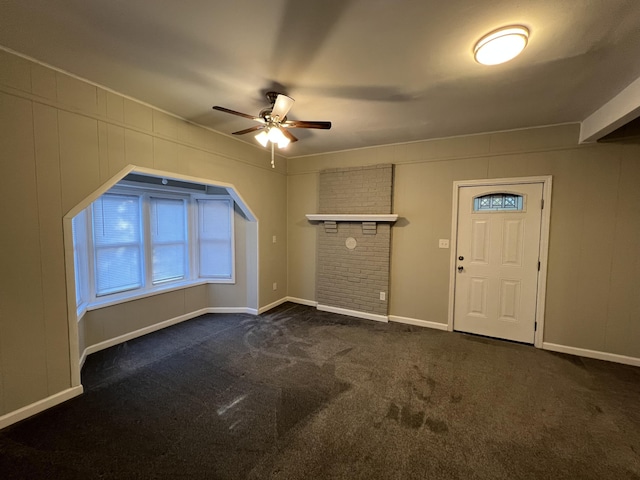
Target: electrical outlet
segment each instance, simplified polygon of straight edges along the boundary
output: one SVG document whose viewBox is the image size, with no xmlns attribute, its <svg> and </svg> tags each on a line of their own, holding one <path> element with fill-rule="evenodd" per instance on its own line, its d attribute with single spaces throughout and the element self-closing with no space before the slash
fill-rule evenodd
<svg viewBox="0 0 640 480">
<path fill-rule="evenodd" d="M 275 245 L 277 239 L 275 234 L 274 236 L 273 234 L 272 241 Z"/>
<path fill-rule="evenodd" d="M 444 249 L 448 249 L 449 247 L 449 239 L 439 239 L 439 248 Z"/>
<path fill-rule="evenodd" d="M 386 299 L 386 292 L 380 292 L 379 298 L 381 301 L 385 301 Z"/>
<path fill-rule="evenodd" d="M 273 284 L 273 289 L 274 291 L 277 290 L 277 284 L 275 281 Z"/>
</svg>

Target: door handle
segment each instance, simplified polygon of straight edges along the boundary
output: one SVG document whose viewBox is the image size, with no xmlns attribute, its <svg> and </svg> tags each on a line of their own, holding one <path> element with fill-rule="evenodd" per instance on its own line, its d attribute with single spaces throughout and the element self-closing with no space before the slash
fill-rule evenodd
<svg viewBox="0 0 640 480">
<path fill-rule="evenodd" d="M 464 267 L 462 266 L 458 266 L 457 268 L 460 273 L 463 271 Z"/>
</svg>

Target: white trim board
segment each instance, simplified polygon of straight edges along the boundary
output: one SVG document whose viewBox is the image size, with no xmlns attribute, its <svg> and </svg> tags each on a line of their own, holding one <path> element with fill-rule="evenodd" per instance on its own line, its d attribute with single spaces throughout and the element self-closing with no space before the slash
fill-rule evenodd
<svg viewBox="0 0 640 480">
<path fill-rule="evenodd" d="M 315 301 L 303 299 L 295 297 L 286 296 L 276 301 L 262 307 L 258 310 L 258 314 L 261 314 L 284 303 L 289 302 L 313 307 L 317 307 L 318 303 Z"/>
<path fill-rule="evenodd" d="M 594 142 L 612 132 L 637 117 L 640 112 L 640 77 L 626 87 L 606 103 L 581 122 L 580 127 L 580 136 L 579 143 Z"/>
<path fill-rule="evenodd" d="M 325 221 L 348 222 L 389 222 L 393 223 L 397 220 L 398 216 L 397 214 L 305 214 L 306 218 L 310 221 Z"/>
<path fill-rule="evenodd" d="M 448 330 L 448 325 L 445 323 L 441 323 L 430 321 L 399 316 L 389 315 L 388 318 L 390 322 L 394 322 L 429 328 L 446 331 Z"/>
<path fill-rule="evenodd" d="M 323 305 L 317 304 L 317 310 L 329 312 L 338 314 L 360 318 L 364 319 L 377 321 L 387 323 L 388 321 L 388 316 L 375 314 L 359 311 L 346 309 L 342 308 Z"/>
<path fill-rule="evenodd" d="M 81 385 L 67 389 L 31 404 L 9 413 L 2 416 L 0 416 L 0 430 L 20 421 L 60 404 L 83 393 L 83 388 Z"/>
<path fill-rule="evenodd" d="M 640 358 L 632 357 L 611 353 L 573 347 L 550 343 L 548 342 L 543 342 L 542 349 L 561 353 L 563 353 L 612 362 L 623 364 L 640 367 Z"/>
<path fill-rule="evenodd" d="M 275 301 L 258 309 L 258 314 L 261 314 L 278 306 L 288 301 L 288 297 L 283 297 L 280 299 Z"/>
<path fill-rule="evenodd" d="M 209 307 L 202 310 L 206 310 L 205 314 L 206 313 L 243 313 L 253 315 L 257 315 L 258 313 L 256 309 L 248 307 Z"/>
<path fill-rule="evenodd" d="M 286 301 L 299 304 L 313 307 L 317 307 L 318 303 L 317 301 L 303 299 L 295 297 L 292 297 L 288 296 Z"/>
<path fill-rule="evenodd" d="M 318 304 L 317 301 L 310 300 L 293 297 L 286 297 L 284 301 L 289 301 L 295 303 L 312 307 L 316 307 L 318 311 L 323 311 L 359 318 L 387 323 L 392 317 L 354 310 Z"/>
</svg>

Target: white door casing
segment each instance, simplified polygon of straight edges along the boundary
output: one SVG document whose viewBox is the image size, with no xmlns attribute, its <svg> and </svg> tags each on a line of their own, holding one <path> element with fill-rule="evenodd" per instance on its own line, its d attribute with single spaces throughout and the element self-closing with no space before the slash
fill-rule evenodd
<svg viewBox="0 0 640 480">
<path fill-rule="evenodd" d="M 454 182 L 454 203 L 452 236 L 453 242 L 451 266 L 449 329 L 527 343 L 533 343 L 541 347 L 546 283 L 546 264 L 549 218 L 548 213 L 551 183 L 551 177 L 538 177 L 534 178 Z M 523 209 L 516 211 L 473 211 L 474 199 L 482 195 L 508 193 L 523 196 Z M 542 207 L 542 198 L 546 200 L 546 212 Z"/>
</svg>

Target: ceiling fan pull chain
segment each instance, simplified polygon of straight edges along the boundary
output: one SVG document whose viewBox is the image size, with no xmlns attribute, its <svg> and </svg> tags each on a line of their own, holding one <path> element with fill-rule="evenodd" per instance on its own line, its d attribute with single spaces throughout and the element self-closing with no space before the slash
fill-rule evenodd
<svg viewBox="0 0 640 480">
<path fill-rule="evenodd" d="M 274 168 L 275 168 L 275 159 L 274 152 L 275 144 L 273 143 L 271 143 L 271 167 Z"/>
</svg>

